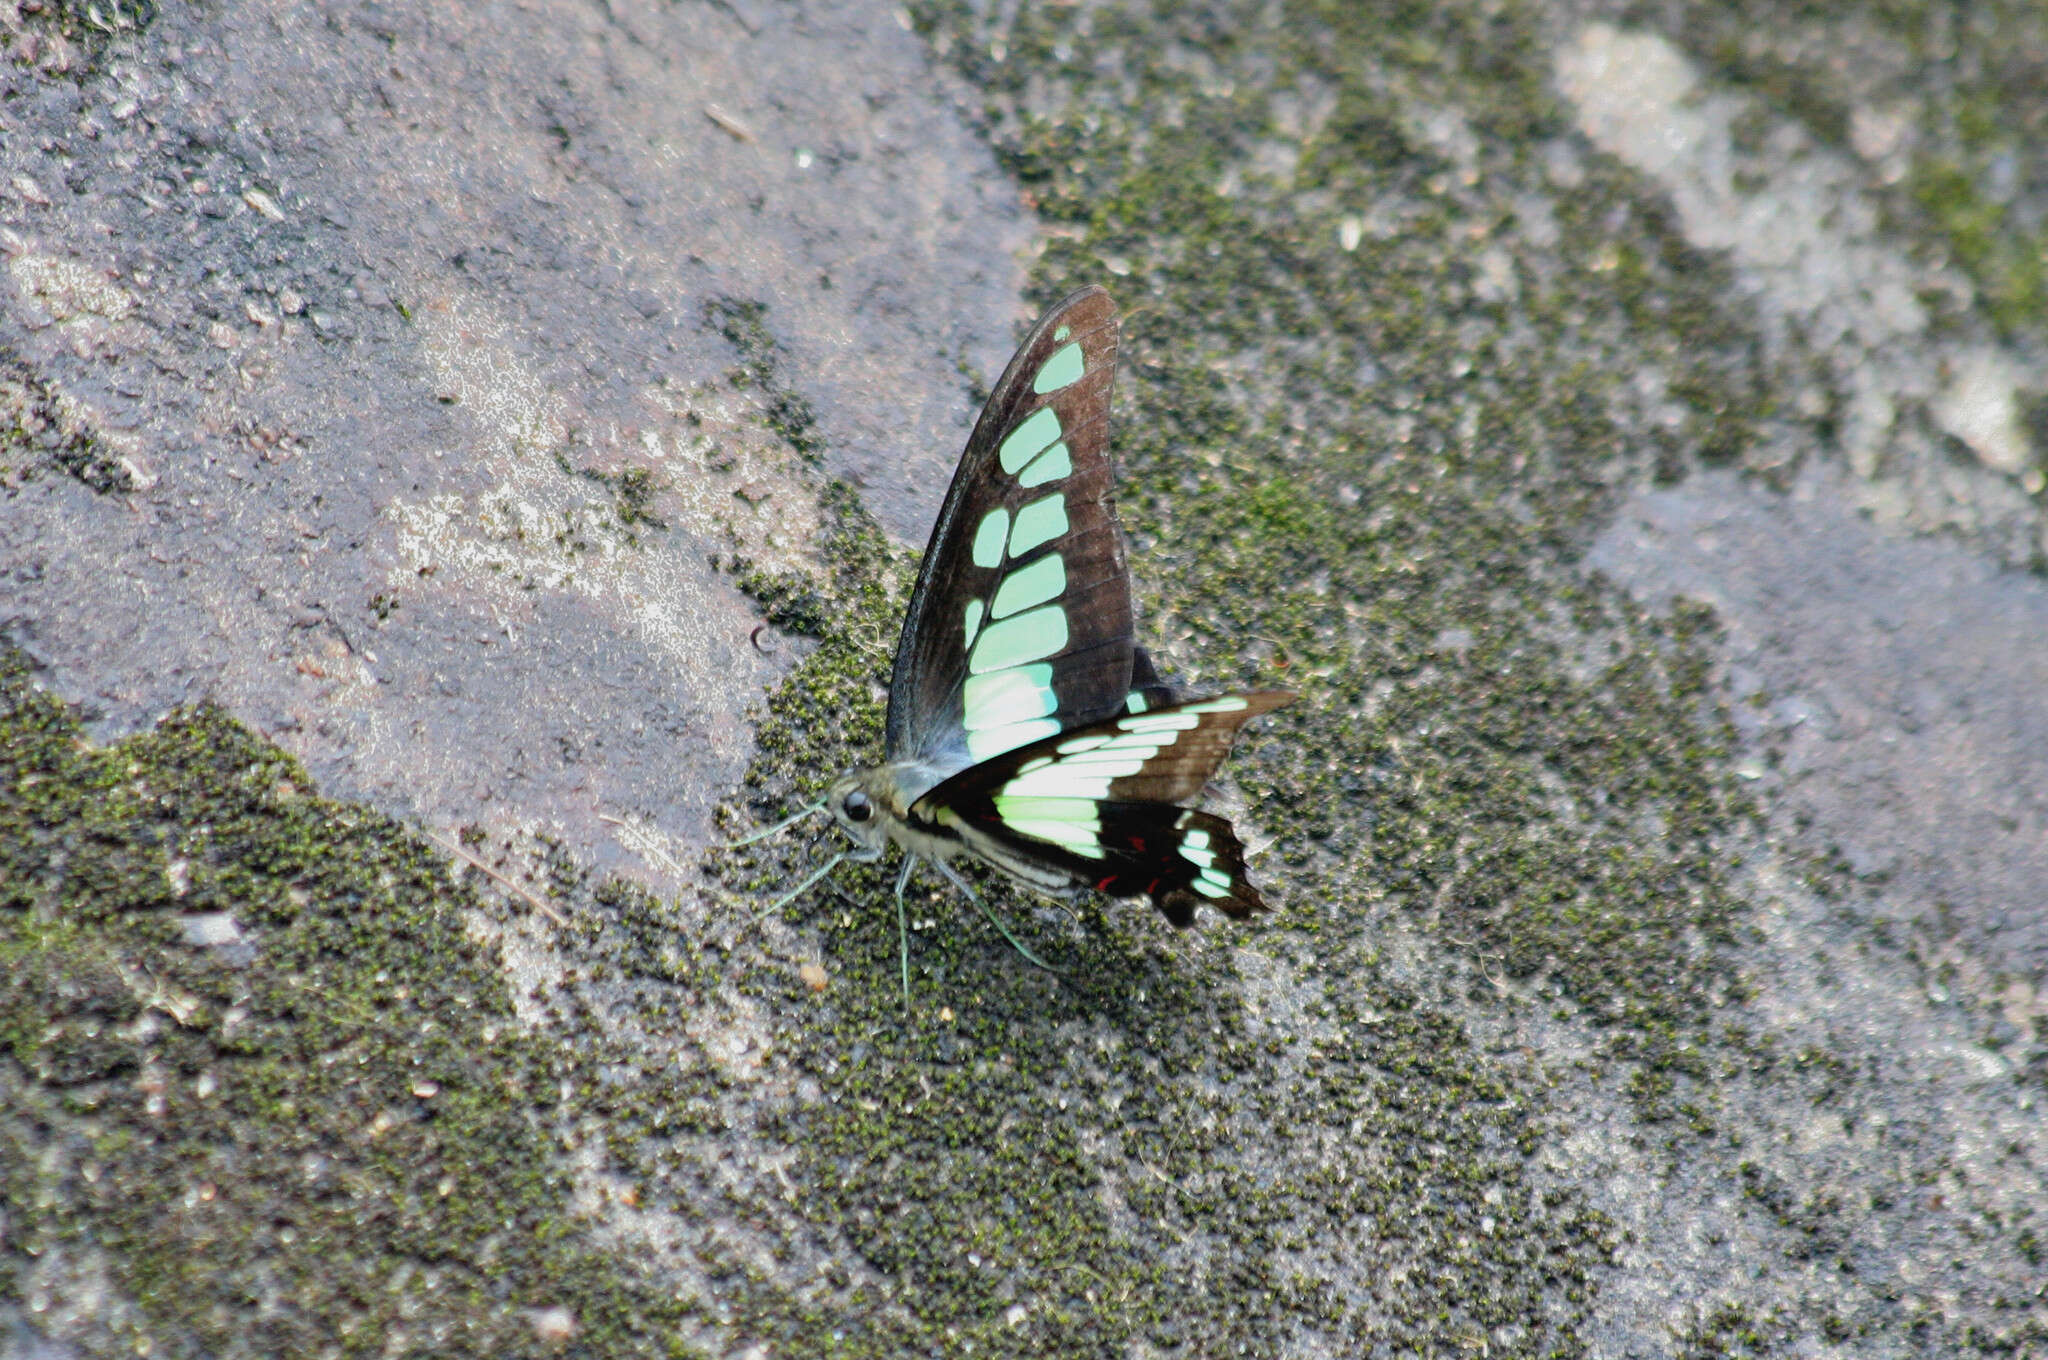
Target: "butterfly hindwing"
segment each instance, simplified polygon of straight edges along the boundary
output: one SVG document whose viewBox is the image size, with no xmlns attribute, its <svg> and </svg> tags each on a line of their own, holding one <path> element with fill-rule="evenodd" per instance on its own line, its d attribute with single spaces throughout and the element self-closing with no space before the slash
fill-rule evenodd
<svg viewBox="0 0 2048 1360">
<path fill-rule="evenodd" d="M 1065 832 L 1076 814 L 1092 816 L 1089 833 L 1092 849 L 1085 855 L 1073 843 L 1028 836 L 1004 824 L 974 828 L 967 837 L 981 856 L 1013 876 L 1053 891 L 1090 887 L 1113 897 L 1148 897 L 1174 926 L 1193 926 L 1195 906 L 1207 904 L 1237 919 L 1268 908 L 1246 874 L 1242 845 L 1229 822 L 1211 813 L 1155 803 L 1106 802 L 1062 810 Z"/>
<path fill-rule="evenodd" d="M 1043 317 L 1020 347 L 992 393 L 968 443 L 930 540 L 895 657 L 886 733 L 888 757 L 926 766 L 936 779 L 1037 739 L 1121 711 L 1131 687 L 1133 627 L 1124 549 L 1113 511 L 1108 443 L 1110 402 L 1119 338 L 1118 312 L 1105 290 L 1090 287 L 1066 298 Z"/>
<path fill-rule="evenodd" d="M 952 830 L 983 858 L 1016 877 L 1051 891 L 1087 886 L 1118 896 L 1148 896 L 1175 925 L 1190 924 L 1195 904 L 1205 902 L 1235 917 L 1265 908 L 1245 874 L 1241 845 L 1226 820 L 1178 805 L 1197 798 L 1244 722 L 1293 699 L 1287 692 L 1265 691 L 1190 701 L 1123 715 L 1030 743 L 957 774 L 926 794 L 912 809 L 912 818 Z"/>
</svg>

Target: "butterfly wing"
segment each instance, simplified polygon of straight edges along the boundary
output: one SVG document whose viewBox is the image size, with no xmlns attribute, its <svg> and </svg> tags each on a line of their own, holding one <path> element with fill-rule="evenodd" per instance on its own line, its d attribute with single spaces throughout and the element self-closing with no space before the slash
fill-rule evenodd
<svg viewBox="0 0 2048 1360">
<path fill-rule="evenodd" d="M 1132 673 L 1126 698 L 1126 710 L 1132 713 L 1141 713 L 1176 703 L 1180 697 L 1179 691 L 1162 679 L 1148 652 L 1141 646 L 1134 646 Z"/>
<path fill-rule="evenodd" d="M 1123 541 L 1114 517 L 1108 444 L 1111 394 L 1120 332 L 1117 311 L 1106 290 L 1094 286 L 1068 296 L 1043 316 L 1017 351 L 988 400 L 965 449 L 926 551 L 895 657 L 886 730 L 887 759 L 923 767 L 925 787 L 980 761 L 1069 728 L 1097 721 L 1123 709 L 1133 674 L 1133 626 Z"/>
<path fill-rule="evenodd" d="M 1175 925 L 1191 925 L 1194 905 L 1205 902 L 1236 918 L 1266 907 L 1246 875 L 1241 844 L 1227 820 L 1180 806 L 1197 798 L 1246 720 L 1292 701 L 1290 692 L 1262 691 L 1185 702 L 1119 716 L 1018 747 L 955 775 L 923 796 L 911 809 L 912 820 L 957 834 L 978 856 L 1022 881 L 1055 893 L 1086 885 L 1115 896 L 1148 896 Z"/>
</svg>

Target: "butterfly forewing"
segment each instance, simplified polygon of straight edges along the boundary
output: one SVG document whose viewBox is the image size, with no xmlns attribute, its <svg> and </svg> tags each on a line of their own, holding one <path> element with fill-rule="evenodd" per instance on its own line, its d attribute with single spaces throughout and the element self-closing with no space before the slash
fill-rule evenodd
<svg viewBox="0 0 2048 1360">
<path fill-rule="evenodd" d="M 888 759 L 917 762 L 938 779 L 1039 739 L 1107 717 L 1125 707 L 1133 673 L 1133 627 L 1124 552 L 1110 497 L 1109 413 L 1119 335 L 1117 310 L 1105 290 L 1091 287 L 1066 298 L 1045 315 L 1021 345 L 981 413 L 933 531 L 895 657 L 887 724 Z"/>
<path fill-rule="evenodd" d="M 959 833 L 978 854 L 1014 876 L 1047 888 L 1089 886 L 1119 896 L 1149 896 L 1175 925 L 1190 924 L 1195 904 L 1203 901 L 1237 917 L 1265 906 L 1245 875 L 1241 846 L 1227 821 L 1177 805 L 1197 798 L 1244 722 L 1292 700 L 1287 692 L 1266 691 L 1185 702 L 1117 717 L 1032 742 L 957 774 L 926 794 L 912 809 L 912 818 Z"/>
</svg>

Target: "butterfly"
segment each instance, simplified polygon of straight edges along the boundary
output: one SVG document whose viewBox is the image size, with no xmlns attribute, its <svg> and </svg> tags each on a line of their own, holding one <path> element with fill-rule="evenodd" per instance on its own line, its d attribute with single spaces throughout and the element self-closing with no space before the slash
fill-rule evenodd
<svg viewBox="0 0 2048 1360">
<path fill-rule="evenodd" d="M 1107 291 L 1091 285 L 1061 300 L 1036 323 L 996 384 L 967 443 L 927 547 L 894 658 L 882 764 L 842 775 L 819 803 L 748 840 L 760 839 L 826 808 L 853 843 L 773 905 L 793 900 L 846 858 L 873 862 L 892 843 L 905 853 L 895 888 L 906 1008 L 910 973 L 903 898 L 913 867 L 923 860 L 969 897 L 1022 955 L 1043 967 L 949 863 L 964 855 L 1042 893 L 1064 896 L 1091 889 L 1116 897 L 1147 897 L 1175 926 L 1190 927 L 1201 904 L 1240 919 L 1266 907 L 1246 875 L 1243 846 L 1227 820 L 1193 807 L 1243 724 L 1294 699 L 1286 690 L 1245 691 L 1189 700 L 1164 683 L 1146 651 L 1136 641 L 1124 541 L 1114 513 L 1108 439 L 1121 322 Z"/>
</svg>

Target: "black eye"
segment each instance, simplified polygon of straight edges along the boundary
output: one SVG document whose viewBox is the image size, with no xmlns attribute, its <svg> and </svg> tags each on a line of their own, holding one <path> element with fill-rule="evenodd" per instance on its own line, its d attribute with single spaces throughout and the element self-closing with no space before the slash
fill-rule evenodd
<svg viewBox="0 0 2048 1360">
<path fill-rule="evenodd" d="M 859 790 L 854 790 L 846 795 L 842 803 L 843 810 L 848 818 L 855 822 L 865 822 L 872 816 L 872 807 L 869 795 Z"/>
</svg>

